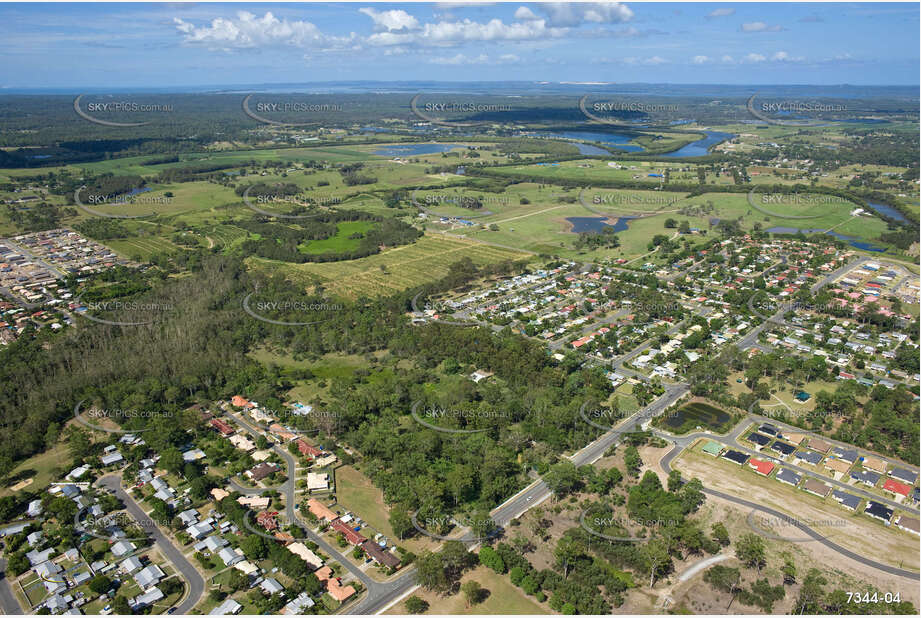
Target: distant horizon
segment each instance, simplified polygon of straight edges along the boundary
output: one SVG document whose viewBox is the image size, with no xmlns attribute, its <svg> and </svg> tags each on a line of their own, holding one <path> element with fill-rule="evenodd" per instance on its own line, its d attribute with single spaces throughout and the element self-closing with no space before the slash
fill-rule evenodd
<svg viewBox="0 0 921 618">
<path fill-rule="evenodd" d="M 791 3 L 515 2 L 481 3 L 274 3 L 270 2 L 146 3 L 0 3 L 0 34 L 5 42 L 0 77 L 0 92 L 64 88 L 72 91 L 119 86 L 119 91 L 144 88 L 209 89 L 230 84 L 326 83 L 343 80 L 418 81 L 451 77 L 455 81 L 503 82 L 507 76 L 531 82 L 595 82 L 746 85 L 787 84 L 918 85 L 921 9 L 917 3 Z"/>
<path fill-rule="evenodd" d="M 131 93 L 227 94 L 242 92 L 263 92 L 282 89 L 290 94 L 361 94 L 358 90 L 334 92 L 300 92 L 297 88 L 344 88 L 348 86 L 370 89 L 379 86 L 389 86 L 395 89 L 383 94 L 399 94 L 408 90 L 410 86 L 421 87 L 428 85 L 446 87 L 503 87 L 510 91 L 526 86 L 533 88 L 548 86 L 548 94 L 566 95 L 562 90 L 582 92 L 592 91 L 605 92 L 617 88 L 621 89 L 638 87 L 717 88 L 726 90 L 759 88 L 826 89 L 887 89 L 904 90 L 908 94 L 919 94 L 911 91 L 921 89 L 921 84 L 791 83 L 754 83 L 680 82 L 593 82 L 514 80 L 332 80 L 293 82 L 225 83 L 110 87 L 100 86 L 16 87 L 0 86 L 0 95 L 56 94 L 63 95 Z M 694 96 L 693 92 L 683 93 L 674 93 L 674 96 Z M 655 92 L 654 96 L 671 96 L 666 92 Z M 696 92 L 696 96 L 705 97 L 707 93 Z"/>
</svg>

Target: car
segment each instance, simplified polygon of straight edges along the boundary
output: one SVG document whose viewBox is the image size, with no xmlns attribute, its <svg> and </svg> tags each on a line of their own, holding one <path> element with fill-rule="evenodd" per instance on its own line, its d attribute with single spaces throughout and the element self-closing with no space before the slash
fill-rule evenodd
<svg viewBox="0 0 921 618">
<path fill-rule="evenodd" d="M 531 501 L 532 497 L 530 496 L 529 495 L 526 499 L 526 503 L 527 502 Z"/>
<path fill-rule="evenodd" d="M 168 609 L 166 613 L 169 615 L 174 614 L 177 609 L 176 605 Z"/>
</svg>

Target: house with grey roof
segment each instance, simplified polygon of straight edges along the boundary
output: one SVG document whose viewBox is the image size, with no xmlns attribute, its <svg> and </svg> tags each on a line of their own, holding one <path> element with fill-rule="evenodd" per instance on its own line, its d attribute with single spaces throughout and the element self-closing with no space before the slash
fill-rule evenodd
<svg viewBox="0 0 921 618">
<path fill-rule="evenodd" d="M 802 476 L 786 468 L 782 468 L 777 473 L 775 477 L 779 482 L 785 483 L 794 487 L 798 485 L 802 477 Z"/>
<path fill-rule="evenodd" d="M 200 540 L 212 532 L 212 519 L 209 518 L 205 520 L 187 527 L 186 531 L 193 539 Z"/>
<path fill-rule="evenodd" d="M 154 587 L 139 595 L 132 600 L 130 604 L 133 610 L 136 612 L 149 606 L 164 598 L 163 592 L 159 588 Z"/>
<path fill-rule="evenodd" d="M 227 597 L 221 604 L 210 611 L 208 615 L 234 615 L 240 612 L 243 606 L 231 598 Z"/>
<path fill-rule="evenodd" d="M 106 455 L 103 455 L 100 459 L 103 466 L 109 466 L 124 461 L 124 458 L 121 453 L 116 451 Z"/>
<path fill-rule="evenodd" d="M 119 568 L 124 574 L 128 575 L 142 568 L 143 564 L 137 556 L 131 556 L 119 563 Z"/>
<path fill-rule="evenodd" d="M 33 566 L 43 563 L 51 559 L 51 557 L 55 555 L 56 551 L 53 547 L 41 551 L 35 550 L 30 551 L 25 554 L 26 557 Z"/>
<path fill-rule="evenodd" d="M 144 590 L 145 590 L 159 583 L 165 576 L 165 574 L 159 566 L 152 563 L 134 575 L 135 582 Z"/>
<path fill-rule="evenodd" d="M 224 547 L 219 550 L 217 556 L 223 561 L 226 566 L 230 567 L 244 559 L 242 553 L 235 549 L 228 547 Z"/>
<path fill-rule="evenodd" d="M 197 510 L 193 509 L 188 509 L 178 514 L 178 518 L 179 518 L 183 525 L 188 526 L 192 525 L 198 522 L 199 518 L 199 514 Z"/>
<path fill-rule="evenodd" d="M 270 595 L 280 593 L 284 591 L 285 589 L 276 579 L 272 578 L 263 579 L 259 586 L 266 594 Z"/>
<path fill-rule="evenodd" d="M 298 615 L 303 614 L 305 610 L 313 607 L 315 603 L 311 597 L 305 592 L 304 592 L 284 606 L 281 613 L 285 615 Z"/>
<path fill-rule="evenodd" d="M 918 479 L 918 474 L 910 470 L 903 468 L 894 468 L 888 472 L 888 475 L 913 485 Z"/>
<path fill-rule="evenodd" d="M 799 450 L 794 455 L 794 460 L 805 462 L 814 465 L 818 465 L 825 458 L 819 453 L 813 451 Z"/>
<path fill-rule="evenodd" d="M 112 553 L 117 557 L 120 557 L 133 552 L 136 550 L 136 546 L 132 542 L 123 540 L 114 544 L 111 548 Z"/>
<path fill-rule="evenodd" d="M 854 470 L 850 472 L 850 475 L 853 480 L 860 482 L 872 487 L 876 485 L 881 478 L 880 474 L 870 471 L 860 469 L 862 470 Z"/>
<path fill-rule="evenodd" d="M 857 496 L 838 490 L 833 490 L 832 497 L 844 507 L 850 510 L 856 510 L 861 501 L 861 498 Z"/>
</svg>

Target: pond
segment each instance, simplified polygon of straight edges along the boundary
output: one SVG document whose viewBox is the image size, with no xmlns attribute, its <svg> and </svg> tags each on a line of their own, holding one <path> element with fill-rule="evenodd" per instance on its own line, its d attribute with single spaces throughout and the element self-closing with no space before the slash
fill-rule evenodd
<svg viewBox="0 0 921 618">
<path fill-rule="evenodd" d="M 637 217 L 619 217 L 614 224 L 608 223 L 609 217 L 567 217 L 566 220 L 572 224 L 571 232 L 579 234 L 584 233 L 600 233 L 606 228 L 613 228 L 614 232 L 624 231 L 628 229 L 629 221 Z"/>
<path fill-rule="evenodd" d="M 414 144 L 392 145 L 383 147 L 373 152 L 375 155 L 391 157 L 403 157 L 424 155 L 442 153 L 458 148 L 463 148 L 463 145 L 453 144 L 418 143 Z"/>
<path fill-rule="evenodd" d="M 897 221 L 904 223 L 909 223 L 909 220 L 900 212 L 891 206 L 879 203 L 867 201 L 869 207 L 879 213 L 887 216 Z"/>
<path fill-rule="evenodd" d="M 699 426 L 704 429 L 719 433 L 727 429 L 726 425 L 731 421 L 732 417 L 728 412 L 702 402 L 688 403 L 676 411 L 670 413 L 663 417 L 665 426 L 674 434 L 683 434 L 694 430 Z"/>
</svg>

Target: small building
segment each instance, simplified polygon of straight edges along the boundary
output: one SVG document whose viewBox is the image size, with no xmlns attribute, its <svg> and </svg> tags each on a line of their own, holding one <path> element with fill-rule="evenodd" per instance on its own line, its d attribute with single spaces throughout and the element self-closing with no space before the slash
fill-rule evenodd
<svg viewBox="0 0 921 618">
<path fill-rule="evenodd" d="M 722 449 L 720 444 L 712 440 L 707 440 L 702 447 L 702 451 L 707 454 L 713 456 L 719 456 Z"/>
<path fill-rule="evenodd" d="M 901 515 L 896 521 L 896 526 L 903 530 L 910 532 L 916 535 L 921 534 L 921 529 L 919 529 L 919 519 L 905 515 Z"/>
<path fill-rule="evenodd" d="M 779 434 L 779 430 L 774 426 L 770 424 L 766 423 L 759 427 L 758 431 L 765 434 L 773 436 L 777 436 Z"/>
<path fill-rule="evenodd" d="M 133 577 L 142 590 L 145 590 L 159 583 L 165 576 L 165 574 L 159 566 L 154 564 L 151 564 L 140 571 Z"/>
<path fill-rule="evenodd" d="M 323 451 L 316 447 L 311 445 L 302 439 L 298 439 L 296 442 L 297 447 L 300 453 L 305 456 L 314 457 L 318 457 L 323 455 Z"/>
<path fill-rule="evenodd" d="M 132 543 L 128 541 L 119 541 L 112 546 L 111 550 L 114 556 L 120 557 L 133 552 L 136 550 L 136 546 Z"/>
<path fill-rule="evenodd" d="M 243 607 L 240 603 L 228 597 L 219 605 L 210 611 L 208 615 L 235 615 L 241 611 Z"/>
<path fill-rule="evenodd" d="M 273 474 L 281 468 L 276 464 L 271 464 L 264 462 L 252 468 L 245 473 L 248 477 L 257 482 L 262 480 Z"/>
<path fill-rule="evenodd" d="M 210 419 L 210 425 L 216 429 L 221 434 L 226 437 L 234 434 L 235 430 L 226 422 L 221 419 L 215 418 Z"/>
<path fill-rule="evenodd" d="M 824 458 L 823 455 L 816 452 L 804 450 L 795 451 L 794 458 L 795 460 L 813 465 L 817 465 L 821 463 Z"/>
<path fill-rule="evenodd" d="M 322 521 L 332 522 L 339 516 L 315 498 L 310 498 L 308 501 L 308 511 Z"/>
<path fill-rule="evenodd" d="M 874 471 L 882 474 L 886 473 L 887 467 L 886 463 L 881 459 L 875 457 L 867 456 L 863 458 L 862 465 L 863 467 Z"/>
<path fill-rule="evenodd" d="M 239 550 L 229 547 L 223 547 L 218 551 L 217 555 L 225 565 L 225 566 L 230 567 L 244 560 L 244 556 Z"/>
<path fill-rule="evenodd" d="M 331 528 L 344 536 L 347 542 L 352 545 L 360 545 L 366 541 L 367 539 L 358 532 L 350 527 L 340 519 L 335 519 L 331 524 Z"/>
<path fill-rule="evenodd" d="M 748 460 L 749 456 L 746 454 L 732 449 L 728 449 L 723 453 L 722 453 L 721 457 L 729 460 L 740 465 L 744 464 Z"/>
<path fill-rule="evenodd" d="M 883 521 L 886 525 L 890 525 L 890 521 L 892 518 L 893 510 L 880 503 L 870 500 L 867 505 L 864 511 L 865 514 Z"/>
<path fill-rule="evenodd" d="M 787 456 L 793 453 L 797 449 L 793 445 L 782 442 L 778 440 L 773 443 L 770 447 L 772 450 L 779 453 L 783 456 Z"/>
<path fill-rule="evenodd" d="M 302 559 L 315 569 L 320 569 L 323 565 L 323 560 L 305 545 L 300 542 L 295 542 L 288 545 L 287 549 Z"/>
<path fill-rule="evenodd" d="M 103 466 L 109 466 L 124 461 L 124 458 L 120 452 L 117 451 L 101 456 L 100 460 Z"/>
<path fill-rule="evenodd" d="M 832 497 L 844 507 L 852 511 L 857 509 L 861 501 L 861 498 L 857 496 L 838 490 L 833 490 Z"/>
<path fill-rule="evenodd" d="M 400 563 L 400 559 L 385 549 L 380 547 L 377 543 L 369 540 L 361 544 L 361 547 L 374 561 L 383 566 L 396 569 Z"/>
<path fill-rule="evenodd" d="M 750 442 L 757 445 L 759 449 L 769 444 L 772 440 L 772 438 L 762 434 L 755 432 L 748 435 L 746 439 Z"/>
<path fill-rule="evenodd" d="M 853 464 L 858 458 L 858 453 L 856 449 L 850 449 L 843 447 L 835 446 L 832 451 L 835 457 L 841 460 Z"/>
<path fill-rule="evenodd" d="M 801 433 L 793 432 L 786 432 L 786 430 L 783 434 L 783 439 L 793 444 L 797 445 L 801 444 L 806 437 L 806 435 Z"/>
<path fill-rule="evenodd" d="M 773 470 L 775 466 L 772 462 L 765 461 L 759 460 L 755 458 L 751 458 L 748 462 L 748 465 L 758 473 L 764 476 L 768 476 Z"/>
<path fill-rule="evenodd" d="M 874 487 L 879 481 L 882 476 L 872 471 L 864 470 L 855 470 L 850 472 L 851 479 L 865 484 L 869 486 Z"/>
<path fill-rule="evenodd" d="M 263 510 L 267 508 L 272 500 L 268 497 L 258 496 L 241 496 L 237 498 L 237 502 L 241 505 L 252 509 Z"/>
<path fill-rule="evenodd" d="M 325 491 L 329 490 L 329 475 L 326 473 L 320 473 L 308 472 L 307 479 L 307 485 L 308 491 Z"/>
<path fill-rule="evenodd" d="M 826 455 L 832 447 L 829 443 L 817 438 L 811 437 L 808 443 L 809 448 L 820 452 Z"/>
<path fill-rule="evenodd" d="M 807 478 L 804 483 L 802 488 L 807 492 L 823 498 L 827 497 L 832 490 L 830 486 L 815 479 Z"/>
<path fill-rule="evenodd" d="M 882 489 L 894 494 L 906 497 L 908 496 L 911 490 L 911 486 L 891 479 L 886 479 L 882 486 Z"/>
<path fill-rule="evenodd" d="M 780 482 L 785 483 L 794 487 L 798 485 L 802 477 L 802 476 L 786 468 L 781 468 L 774 478 Z"/>
<path fill-rule="evenodd" d="M 918 480 L 918 474 L 910 470 L 902 468 L 894 468 L 888 472 L 889 476 L 900 480 L 912 485 Z"/>
</svg>

